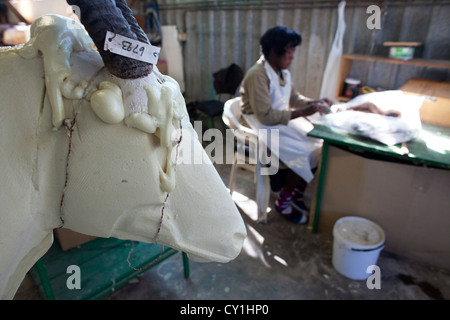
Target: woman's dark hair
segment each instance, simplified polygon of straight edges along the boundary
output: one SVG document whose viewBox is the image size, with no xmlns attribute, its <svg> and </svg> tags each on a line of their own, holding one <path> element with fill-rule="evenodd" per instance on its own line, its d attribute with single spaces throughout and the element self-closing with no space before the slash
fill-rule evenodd
<svg viewBox="0 0 450 320">
<path fill-rule="evenodd" d="M 260 43 L 262 52 L 267 59 L 272 48 L 274 49 L 275 54 L 279 56 L 283 55 L 286 51 L 286 47 L 295 47 L 301 44 L 302 38 L 300 34 L 293 30 L 287 28 L 283 26 L 276 26 L 266 31 L 260 39 Z"/>
</svg>

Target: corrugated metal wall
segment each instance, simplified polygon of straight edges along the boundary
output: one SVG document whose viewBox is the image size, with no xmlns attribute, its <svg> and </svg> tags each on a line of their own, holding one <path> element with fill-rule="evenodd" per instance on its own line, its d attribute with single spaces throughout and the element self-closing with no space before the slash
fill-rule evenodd
<svg viewBox="0 0 450 320">
<path fill-rule="evenodd" d="M 185 33 L 187 39 L 183 44 L 186 91 L 186 98 L 205 100 L 215 97 L 212 81 L 212 73 L 233 63 L 238 64 L 244 71 L 248 70 L 259 57 L 259 38 L 268 28 L 280 24 L 296 30 L 302 34 L 303 42 L 296 52 L 296 58 L 291 66 L 291 70 L 296 88 L 307 96 L 318 98 L 321 86 L 323 74 L 337 25 L 337 7 L 340 1 L 202 1 L 158 0 L 162 24 L 167 25 L 176 25 L 181 33 Z M 345 12 L 346 32 L 344 39 L 344 53 L 356 53 L 372 55 L 387 55 L 387 50 L 381 45 L 385 41 L 418 41 L 424 43 L 423 57 L 429 59 L 450 59 L 450 1 L 408 1 L 347 1 Z M 375 63 L 362 62 L 354 64 L 351 75 L 362 79 L 363 83 L 374 87 L 379 86 L 389 89 L 396 89 L 411 77 L 425 77 L 450 81 L 450 70 L 413 67 L 392 66 Z M 367 7 L 375 2 L 381 7 L 381 29 L 369 30 L 365 23 L 370 15 L 366 11 Z"/>
</svg>

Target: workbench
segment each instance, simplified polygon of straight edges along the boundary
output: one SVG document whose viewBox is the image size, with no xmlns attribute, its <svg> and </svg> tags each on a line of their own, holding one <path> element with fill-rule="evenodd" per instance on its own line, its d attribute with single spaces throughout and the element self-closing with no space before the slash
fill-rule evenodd
<svg viewBox="0 0 450 320">
<path fill-rule="evenodd" d="M 313 200 L 311 211 L 313 218 L 311 222 L 313 232 L 324 231 L 330 233 L 334 224 L 340 217 L 353 215 L 365 217 L 379 224 L 386 233 L 386 250 L 450 269 L 450 216 L 448 195 L 450 194 L 450 128 L 427 124 L 422 124 L 423 128 L 419 136 L 406 144 L 410 152 L 406 154 L 401 145 L 387 146 L 364 137 L 336 131 L 325 126 L 317 125 L 308 135 L 312 137 L 323 139 L 322 156 L 318 174 L 317 188 Z"/>
</svg>

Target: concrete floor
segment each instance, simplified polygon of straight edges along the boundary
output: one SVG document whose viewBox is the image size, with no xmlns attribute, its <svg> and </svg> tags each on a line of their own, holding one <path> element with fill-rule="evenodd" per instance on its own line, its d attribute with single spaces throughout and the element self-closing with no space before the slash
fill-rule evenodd
<svg viewBox="0 0 450 320">
<path fill-rule="evenodd" d="M 255 189 L 252 172 L 240 169 L 234 196 L 247 227 L 248 235 L 241 253 L 235 260 L 226 264 L 216 263 L 200 263 L 190 262 L 190 275 L 188 279 L 184 279 L 181 253 L 177 254 L 164 261 L 106 297 L 105 300 L 157 300 L 161 299 L 166 300 L 276 300 L 345 299 L 357 300 L 362 299 L 412 300 L 450 299 L 450 271 L 429 266 L 382 251 L 378 263 L 381 273 L 381 289 L 369 289 L 365 281 L 351 280 L 339 274 L 331 264 L 333 239 L 331 234 L 321 233 L 314 234 L 305 225 L 296 225 L 284 219 L 272 210 L 269 214 L 269 223 L 264 225 L 256 223 Z M 42 299 L 31 279 L 27 276 L 14 299 Z M 216 167 L 227 186 L 231 165 L 223 164 Z M 272 196 L 271 203 L 275 200 Z"/>
</svg>

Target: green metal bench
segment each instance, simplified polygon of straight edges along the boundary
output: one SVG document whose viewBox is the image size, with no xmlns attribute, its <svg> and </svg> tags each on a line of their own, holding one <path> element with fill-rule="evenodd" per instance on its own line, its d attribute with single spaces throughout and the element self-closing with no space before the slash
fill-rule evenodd
<svg viewBox="0 0 450 320">
<path fill-rule="evenodd" d="M 160 245 L 112 238 L 97 238 L 78 247 L 66 251 L 62 251 L 56 241 L 49 250 L 35 265 L 29 272 L 42 291 L 47 300 L 76 300 L 101 299 L 152 267 L 179 252 L 171 248 Z M 80 281 L 80 289 L 76 288 L 70 289 L 67 283 L 71 274 L 67 268 L 72 265 L 79 267 Z M 189 278 L 189 261 L 186 253 L 182 252 L 183 265 L 185 278 Z"/>
</svg>

